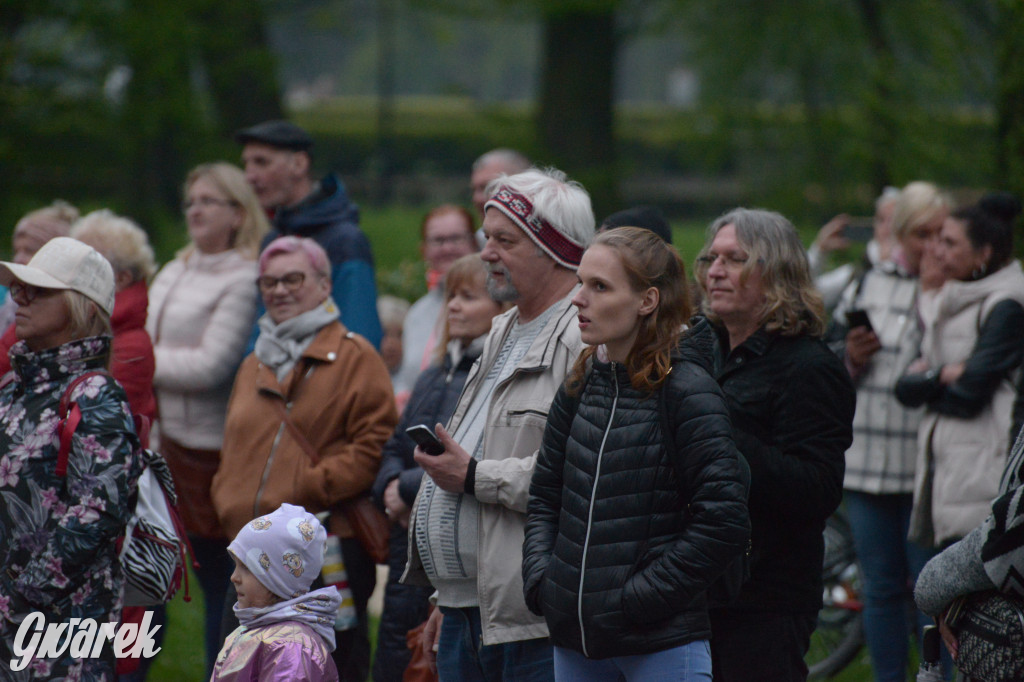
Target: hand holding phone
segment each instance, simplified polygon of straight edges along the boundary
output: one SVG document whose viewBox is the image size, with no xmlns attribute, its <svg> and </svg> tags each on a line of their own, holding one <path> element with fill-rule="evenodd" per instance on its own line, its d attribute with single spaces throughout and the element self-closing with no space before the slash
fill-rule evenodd
<svg viewBox="0 0 1024 682">
<path fill-rule="evenodd" d="M 424 424 L 417 424 L 406 429 L 406 433 L 414 440 L 423 452 L 429 455 L 436 456 L 445 452 L 445 448 L 432 429 Z"/>
<path fill-rule="evenodd" d="M 858 242 L 867 242 L 874 238 L 874 224 L 872 218 L 851 217 L 848 221 L 842 231 L 842 235 L 851 241 Z"/>
<path fill-rule="evenodd" d="M 866 311 L 862 309 L 850 309 L 846 314 L 847 326 L 851 329 L 858 327 L 866 327 L 868 330 L 873 332 L 874 330 L 869 317 Z"/>
</svg>

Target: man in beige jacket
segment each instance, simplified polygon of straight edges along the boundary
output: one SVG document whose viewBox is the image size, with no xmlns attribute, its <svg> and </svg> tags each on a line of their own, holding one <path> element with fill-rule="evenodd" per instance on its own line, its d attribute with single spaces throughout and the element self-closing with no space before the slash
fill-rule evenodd
<svg viewBox="0 0 1024 682">
<path fill-rule="evenodd" d="M 448 428 L 436 428 L 446 452 L 434 457 L 417 450 L 415 457 L 426 473 L 410 519 L 409 560 L 403 582 L 434 585 L 439 606 L 428 627 L 428 638 L 438 632 L 437 663 L 441 680 L 553 680 L 552 652 L 544 620 L 529 613 L 524 601 L 520 565 L 529 485 L 551 402 L 582 348 L 575 308 L 570 303 L 577 282 L 575 270 L 595 228 L 589 196 L 578 183 L 570 182 L 561 171 L 532 169 L 516 175 L 499 177 L 489 185 L 483 228 L 488 240 L 481 254 L 488 266 L 488 289 L 494 299 L 515 302 L 517 306 L 495 319 L 479 362 L 473 368 Z"/>
</svg>

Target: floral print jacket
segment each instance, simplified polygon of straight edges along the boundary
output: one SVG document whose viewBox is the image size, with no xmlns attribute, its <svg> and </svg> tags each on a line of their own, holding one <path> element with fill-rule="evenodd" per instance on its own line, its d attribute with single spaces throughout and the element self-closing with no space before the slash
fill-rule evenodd
<svg viewBox="0 0 1024 682">
<path fill-rule="evenodd" d="M 57 477 L 59 402 L 70 382 L 79 374 L 104 368 L 110 348 L 110 337 L 100 336 L 76 340 L 34 353 L 21 341 L 11 348 L 13 372 L 5 377 L 0 392 L 0 646 L 11 647 L 22 620 L 31 612 L 43 612 L 47 624 L 90 618 L 99 623 L 118 620 L 123 579 L 116 551 L 116 541 L 125 531 L 141 468 L 132 418 L 123 389 L 107 375 L 95 375 L 78 385 L 71 396 L 81 409 L 82 419 L 73 436 L 66 477 Z M 114 679 L 112 647 L 107 646 L 102 659 L 73 659 L 66 654 L 61 660 L 34 659 L 28 669 L 36 678 L 93 680 Z"/>
</svg>

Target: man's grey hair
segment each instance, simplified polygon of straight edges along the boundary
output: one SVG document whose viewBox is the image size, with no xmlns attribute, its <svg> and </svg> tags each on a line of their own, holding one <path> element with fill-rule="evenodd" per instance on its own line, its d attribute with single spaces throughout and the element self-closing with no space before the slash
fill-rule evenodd
<svg viewBox="0 0 1024 682">
<path fill-rule="evenodd" d="M 505 188 L 524 196 L 533 204 L 535 214 L 548 222 L 562 234 L 586 248 L 595 235 L 595 220 L 589 195 L 580 183 L 569 179 L 564 172 L 554 168 L 531 169 L 514 175 L 502 175 L 490 182 L 487 187 L 487 196 L 494 196 L 500 189 Z"/>
<path fill-rule="evenodd" d="M 530 168 L 532 164 L 528 158 L 519 151 L 509 148 L 497 148 L 483 154 L 474 161 L 472 165 L 472 170 L 476 170 L 481 167 L 495 162 L 499 163 L 503 166 L 504 172 L 510 175 L 522 172 Z"/>
</svg>

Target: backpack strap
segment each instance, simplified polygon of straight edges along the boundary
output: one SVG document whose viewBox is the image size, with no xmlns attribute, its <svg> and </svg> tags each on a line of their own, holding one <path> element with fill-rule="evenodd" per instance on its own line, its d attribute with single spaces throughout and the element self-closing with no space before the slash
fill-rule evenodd
<svg viewBox="0 0 1024 682">
<path fill-rule="evenodd" d="M 0 390 L 1 390 L 13 382 L 14 382 L 17 377 L 15 370 L 10 370 L 0 378 Z"/>
<path fill-rule="evenodd" d="M 72 392 L 85 380 L 97 375 L 110 376 L 108 372 L 96 370 L 81 374 L 73 379 L 65 390 L 60 399 L 58 413 L 60 420 L 58 427 L 59 440 L 60 444 L 55 472 L 57 476 L 62 478 L 66 476 L 69 455 L 71 447 L 72 438 L 81 420 L 81 411 L 77 403 L 71 400 Z"/>
</svg>

